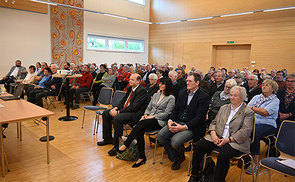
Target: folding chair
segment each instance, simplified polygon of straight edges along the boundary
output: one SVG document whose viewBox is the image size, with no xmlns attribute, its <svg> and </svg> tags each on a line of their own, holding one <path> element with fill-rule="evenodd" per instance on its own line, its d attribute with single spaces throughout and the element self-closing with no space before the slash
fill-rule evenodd
<svg viewBox="0 0 295 182">
<path fill-rule="evenodd" d="M 120 90 L 116 90 L 113 97 L 112 102 L 112 106 L 113 108 L 118 106 L 120 102 L 126 94 L 126 92 Z M 96 117 L 94 127 L 94 134 L 98 132 L 99 118 L 100 114 L 101 116 L 102 114 L 105 110 L 98 110 L 100 111 L 96 111 Z"/>
<path fill-rule="evenodd" d="M 88 99 L 89 99 L 92 104 L 93 100 L 91 97 L 91 93 L 93 88 L 94 82 L 95 81 L 92 81 L 90 89 L 88 92 L 82 92 L 80 96 L 81 100 L 87 101 L 85 100 Z"/>
<path fill-rule="evenodd" d="M 111 88 L 103 87 L 100 92 L 98 99 L 98 103 L 101 104 L 106 105 L 110 105 L 112 101 L 113 89 Z M 108 109 L 108 107 L 94 106 L 84 106 L 84 111 L 83 115 L 82 126 L 81 128 L 85 127 L 84 126 L 85 114 L 86 110 L 96 111 L 99 110 L 103 110 L 103 111 Z M 95 120 L 94 127 L 94 134 L 95 136 L 95 131 L 96 125 L 97 115 Z"/>
<path fill-rule="evenodd" d="M 295 169 L 281 163 L 282 162 L 289 159 L 294 161 L 295 159 L 295 122 L 293 121 L 284 121 L 282 123 L 278 133 L 275 145 L 277 149 L 280 153 L 281 154 L 278 158 L 274 157 L 269 157 L 261 160 L 260 163 L 258 171 L 260 167 L 263 167 L 267 169 L 269 182 L 270 180 L 271 182 L 271 175 L 269 171 L 270 170 L 295 178 Z M 257 172 L 256 178 L 257 182 L 259 176 Z"/>
<path fill-rule="evenodd" d="M 51 105 L 55 108 L 56 108 L 55 103 L 59 103 L 61 101 L 58 101 L 58 99 L 60 96 L 62 89 L 64 83 L 62 83 L 59 90 L 58 95 L 54 96 L 48 96 L 44 97 L 44 99 L 47 105 L 47 108 L 45 109 L 49 109 Z M 60 105 L 61 111 L 62 113 L 62 108 Z"/>
</svg>

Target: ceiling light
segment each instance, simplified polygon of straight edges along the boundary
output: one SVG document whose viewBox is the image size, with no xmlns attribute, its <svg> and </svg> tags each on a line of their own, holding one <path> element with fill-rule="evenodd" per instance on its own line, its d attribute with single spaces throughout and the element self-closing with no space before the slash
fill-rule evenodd
<svg viewBox="0 0 295 182">
<path fill-rule="evenodd" d="M 294 9 L 295 7 L 295 6 L 289 6 L 291 7 L 287 7 L 279 8 L 270 9 L 262 10 L 265 12 L 277 11 L 282 10 Z"/>
<path fill-rule="evenodd" d="M 194 21 L 201 20 L 210 19 L 214 17 L 201 17 L 203 18 L 199 18 L 187 19 L 187 21 Z"/>
<path fill-rule="evenodd" d="M 255 13 L 252 11 L 249 12 L 235 13 L 231 14 L 221 15 L 218 17 L 223 17 L 234 16 L 243 15 Z"/>
</svg>

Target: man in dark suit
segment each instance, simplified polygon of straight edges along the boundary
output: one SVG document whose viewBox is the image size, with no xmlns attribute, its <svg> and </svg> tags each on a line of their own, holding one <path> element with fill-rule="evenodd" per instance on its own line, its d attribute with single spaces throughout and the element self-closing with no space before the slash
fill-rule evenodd
<svg viewBox="0 0 295 182">
<path fill-rule="evenodd" d="M 249 103 L 254 96 L 262 93 L 262 91 L 260 87 L 258 85 L 258 77 L 255 75 L 251 75 L 250 77 L 249 75 L 248 82 L 248 87 L 246 88 L 247 92 L 247 97 L 245 102 L 248 103 Z"/>
<path fill-rule="evenodd" d="M 210 85 L 210 97 L 212 97 L 216 91 L 223 91 L 224 89 L 225 83 L 224 79 L 225 81 L 225 73 L 224 75 L 221 71 L 217 71 L 214 75 L 214 83 L 213 81 Z"/>
<path fill-rule="evenodd" d="M 146 72 L 145 72 L 142 80 L 147 84 L 149 84 L 149 76 L 151 73 L 155 73 L 154 72 L 151 67 L 152 66 L 148 64 L 147 66 L 146 64 Z"/>
<path fill-rule="evenodd" d="M 130 76 L 130 80 L 129 82 L 130 86 L 127 90 L 125 97 L 123 98 L 118 106 L 110 110 L 105 111 L 102 116 L 103 120 L 103 141 L 97 143 L 97 145 L 101 146 L 109 144 L 114 144 L 113 148 L 107 153 L 111 156 L 116 156 L 116 148 L 118 148 L 119 142 L 119 137 L 121 137 L 123 133 L 123 124 L 128 124 L 135 125 L 139 120 L 143 114 L 150 100 L 149 95 L 144 87 L 140 85 L 141 81 L 141 78 L 139 74 L 135 73 Z M 112 119 L 114 124 L 114 139 L 113 141 L 112 134 Z"/>
<path fill-rule="evenodd" d="M 62 82 L 62 78 L 56 78 L 51 76 L 48 80 L 43 83 L 44 85 L 44 87 L 36 86 L 35 87 L 31 92 L 30 90 L 28 97 L 28 101 L 38 105 L 38 106 L 43 107 L 43 102 L 42 98 L 48 96 L 53 96 L 58 95 Z M 57 72 L 58 67 L 56 64 L 52 64 L 50 69 L 51 69 L 52 74 L 56 74 Z"/>
<path fill-rule="evenodd" d="M 157 135 L 160 142 L 164 147 L 167 153 L 169 158 L 173 163 L 171 170 L 178 170 L 185 159 L 184 151 L 185 153 L 184 143 L 188 141 L 193 138 L 196 142 L 205 135 L 206 128 L 206 124 L 205 120 L 209 105 L 209 95 L 205 93 L 202 89 L 199 89 L 199 85 L 201 78 L 199 74 L 195 73 L 191 73 L 187 79 L 187 89 L 181 90 L 179 93 L 176 105 L 168 121 L 168 125 L 162 128 Z"/>
</svg>

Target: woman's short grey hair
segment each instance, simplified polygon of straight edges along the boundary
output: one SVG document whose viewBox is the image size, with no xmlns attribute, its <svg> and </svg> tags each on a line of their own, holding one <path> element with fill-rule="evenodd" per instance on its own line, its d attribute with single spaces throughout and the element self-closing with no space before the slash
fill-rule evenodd
<svg viewBox="0 0 295 182">
<path fill-rule="evenodd" d="M 258 77 L 259 76 L 252 74 L 248 77 L 253 77 L 253 79 L 258 81 Z"/>
<path fill-rule="evenodd" d="M 154 80 L 158 80 L 158 77 L 155 73 L 151 73 L 148 77 L 150 79 Z"/>
<path fill-rule="evenodd" d="M 286 78 L 286 80 L 289 78 L 295 78 L 295 74 L 288 74 Z"/>
<path fill-rule="evenodd" d="M 233 87 L 237 85 L 237 81 L 236 83 L 235 79 L 228 79 L 225 84 L 225 86 L 228 82 L 231 86 L 232 87 Z"/>
<path fill-rule="evenodd" d="M 234 91 L 238 90 L 239 92 L 239 94 L 243 101 L 244 100 L 247 98 L 247 93 L 245 88 L 240 86 L 235 86 L 231 88 L 230 93 L 232 93 Z"/>
<path fill-rule="evenodd" d="M 267 84 L 271 85 L 271 86 L 273 90 L 273 94 L 276 94 L 278 90 L 278 86 L 277 82 L 271 79 L 265 79 L 262 84 Z"/>
</svg>

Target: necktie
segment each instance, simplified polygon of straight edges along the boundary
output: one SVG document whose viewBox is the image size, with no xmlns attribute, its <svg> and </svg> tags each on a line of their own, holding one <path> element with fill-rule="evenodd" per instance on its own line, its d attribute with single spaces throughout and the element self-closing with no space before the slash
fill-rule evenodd
<svg viewBox="0 0 295 182">
<path fill-rule="evenodd" d="M 130 100 L 133 93 L 132 89 L 130 93 L 130 94 L 124 106 L 125 109 L 127 106 L 129 106 Z"/>
</svg>

